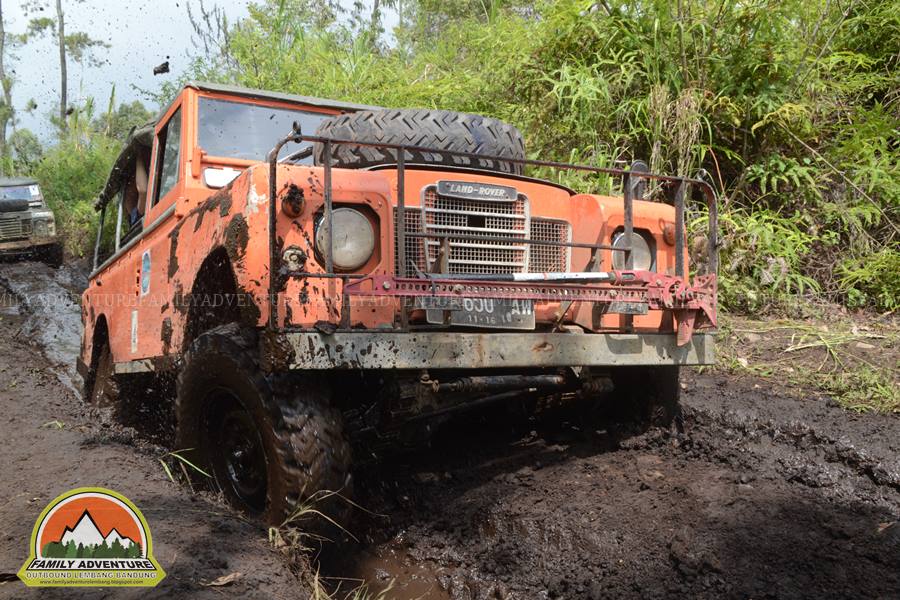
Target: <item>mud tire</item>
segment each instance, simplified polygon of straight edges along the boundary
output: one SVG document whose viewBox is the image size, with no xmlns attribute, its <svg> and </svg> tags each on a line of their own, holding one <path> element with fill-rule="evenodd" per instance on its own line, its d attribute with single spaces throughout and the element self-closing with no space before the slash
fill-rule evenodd
<svg viewBox="0 0 900 600">
<path fill-rule="evenodd" d="M 382 110 L 366 110 L 342 115 L 323 121 L 315 132 L 317 136 L 371 143 L 403 144 L 436 148 L 435 152 L 407 151 L 404 157 L 407 163 L 452 166 L 516 174 L 523 173 L 523 164 L 453 155 L 454 152 L 525 160 L 524 140 L 518 128 L 490 117 L 433 109 L 387 109 Z M 364 168 L 397 163 L 397 151 L 392 149 L 337 144 L 332 146 L 332 166 L 348 168 Z M 314 147 L 315 164 L 324 164 L 324 145 L 318 142 Z"/>
<path fill-rule="evenodd" d="M 307 500 L 313 500 L 316 509 L 344 527 L 349 505 L 345 500 L 352 492 L 350 447 L 344 437 L 341 413 L 330 405 L 328 388 L 305 379 L 265 374 L 258 364 L 258 339 L 254 330 L 229 323 L 201 334 L 190 346 L 178 377 L 176 403 L 176 448 L 184 451 L 184 456 L 214 476 L 214 488 L 222 490 L 228 500 L 240 510 L 269 525 L 282 526 Z M 216 455 L 224 452 L 213 444 L 215 437 L 209 425 L 216 423 L 217 391 L 230 393 L 253 420 L 265 455 L 265 500 L 263 505 L 251 506 L 241 500 L 227 481 L 223 483 Z M 325 519 L 313 518 L 296 523 L 303 530 L 328 537 L 340 533 Z M 326 490 L 338 493 L 322 500 Z M 210 480 L 201 476 L 197 480 Z"/>
<path fill-rule="evenodd" d="M 660 366 L 658 367 L 620 367 L 613 371 L 612 376 L 614 387 L 615 400 L 621 416 L 637 425 L 642 431 L 654 427 L 680 430 L 682 426 L 682 418 L 679 400 L 680 396 L 679 366 Z"/>
</svg>

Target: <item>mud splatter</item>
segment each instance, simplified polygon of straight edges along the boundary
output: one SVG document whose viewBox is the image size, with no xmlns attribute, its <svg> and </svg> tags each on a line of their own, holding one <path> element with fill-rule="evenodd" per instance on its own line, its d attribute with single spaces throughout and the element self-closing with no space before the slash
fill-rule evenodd
<svg viewBox="0 0 900 600">
<path fill-rule="evenodd" d="M 163 344 L 162 350 L 163 354 L 168 354 L 170 350 L 173 332 L 173 328 L 171 318 L 167 317 L 163 319 L 161 327 L 161 340 Z"/>
<path fill-rule="evenodd" d="M 288 215 L 294 218 L 299 217 L 303 210 L 305 198 L 303 189 L 293 183 L 288 186 L 287 192 L 283 196 L 282 201 Z"/>
<path fill-rule="evenodd" d="M 239 213 L 232 218 L 225 230 L 225 247 L 233 263 L 241 262 L 244 257 L 249 239 L 249 228 L 244 215 Z"/>
</svg>

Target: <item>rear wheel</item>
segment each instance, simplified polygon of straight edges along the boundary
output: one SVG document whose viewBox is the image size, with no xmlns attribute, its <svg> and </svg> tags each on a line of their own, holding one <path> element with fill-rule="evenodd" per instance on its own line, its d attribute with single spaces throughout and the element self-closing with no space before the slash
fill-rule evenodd
<svg viewBox="0 0 900 600">
<path fill-rule="evenodd" d="M 206 470 L 212 477 L 212 482 L 236 508 L 270 525 L 280 525 L 298 515 L 298 511 L 309 502 L 318 511 L 341 524 L 348 505 L 336 495 L 348 497 L 352 490 L 349 446 L 344 438 L 341 414 L 330 405 L 327 389 L 313 382 L 284 375 L 267 375 L 259 367 L 257 337 L 253 330 L 230 324 L 215 328 L 199 336 L 186 353 L 184 366 L 179 375 L 176 405 L 177 426 L 176 445 L 195 464 Z M 299 523 L 302 528 L 325 534 L 335 533 L 322 519 Z"/>
<path fill-rule="evenodd" d="M 86 379 L 83 390 L 83 397 L 86 402 L 98 408 L 115 408 L 118 403 L 119 395 L 119 388 L 114 375 L 114 365 L 108 343 L 104 343 L 99 352 L 93 368 Z"/>
</svg>

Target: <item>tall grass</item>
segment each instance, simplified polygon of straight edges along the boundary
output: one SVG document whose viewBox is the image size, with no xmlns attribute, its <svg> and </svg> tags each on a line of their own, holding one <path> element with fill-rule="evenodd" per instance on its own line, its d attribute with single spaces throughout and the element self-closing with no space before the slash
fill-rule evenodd
<svg viewBox="0 0 900 600">
<path fill-rule="evenodd" d="M 94 208 L 94 201 L 104 185 L 121 146 L 120 142 L 96 131 L 91 125 L 94 104 L 90 101 L 70 116 L 68 128 L 56 145 L 47 151 L 34 169 L 33 174 L 40 183 L 47 202 L 54 211 L 67 253 L 80 258 L 88 254 L 92 245 L 98 221 L 98 214 Z"/>
</svg>

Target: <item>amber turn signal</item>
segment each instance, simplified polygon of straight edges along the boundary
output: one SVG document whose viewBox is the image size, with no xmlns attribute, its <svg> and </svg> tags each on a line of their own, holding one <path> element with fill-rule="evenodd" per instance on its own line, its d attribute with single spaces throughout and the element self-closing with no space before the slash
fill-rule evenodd
<svg viewBox="0 0 900 600">
<path fill-rule="evenodd" d="M 668 223 L 663 226 L 663 237 L 665 242 L 669 245 L 674 246 L 676 242 L 675 235 L 675 228 L 674 224 Z"/>
<path fill-rule="evenodd" d="M 292 185 L 282 197 L 281 209 L 284 214 L 290 218 L 298 218 L 302 213 L 304 205 L 304 195 L 301 189 Z"/>
</svg>

